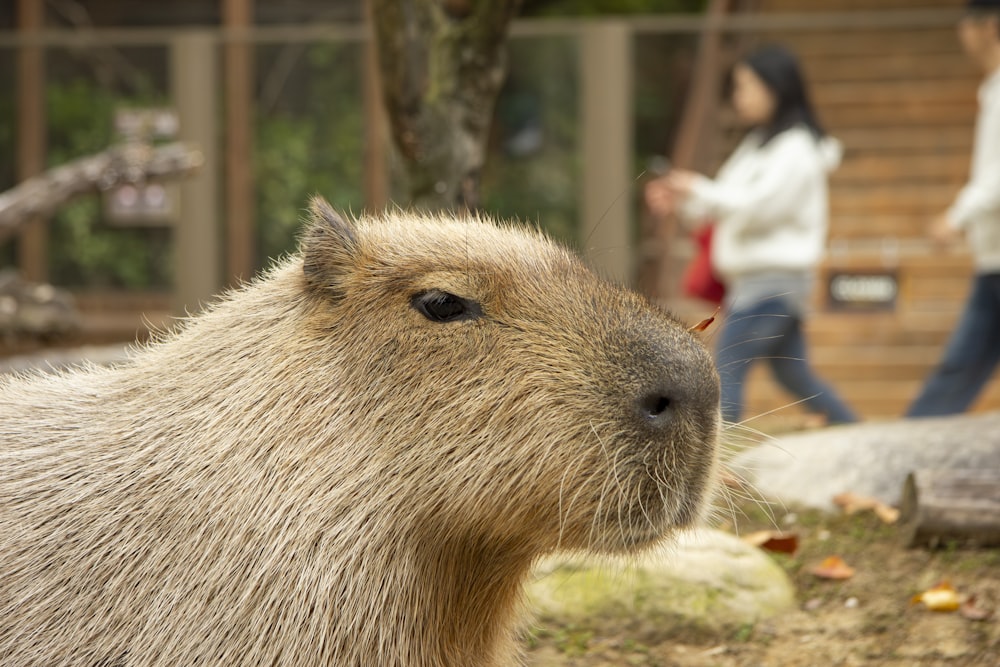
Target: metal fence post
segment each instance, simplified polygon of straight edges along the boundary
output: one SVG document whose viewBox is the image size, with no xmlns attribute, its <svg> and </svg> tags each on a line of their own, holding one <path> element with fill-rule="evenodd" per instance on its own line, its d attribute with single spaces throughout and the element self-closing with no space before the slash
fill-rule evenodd
<svg viewBox="0 0 1000 667">
<path fill-rule="evenodd" d="M 253 23 L 253 2 L 249 0 L 223 0 L 222 7 L 226 33 L 224 49 L 225 89 L 225 173 L 226 259 L 226 282 L 233 283 L 252 279 L 255 270 L 255 226 L 256 218 L 253 169 L 254 93 L 254 43 L 249 40 Z"/>
<path fill-rule="evenodd" d="M 34 44 L 18 46 L 17 54 L 17 177 L 21 181 L 44 172 L 46 160 L 47 112 L 45 98 L 46 81 L 45 60 L 45 47 Z M 20 233 L 17 262 L 23 279 L 34 281 L 48 280 L 48 222 L 43 219 L 35 219 L 26 224 Z M 20 33 L 28 37 L 44 29 L 44 2 L 40 0 L 18 0 L 18 25 Z"/>
<path fill-rule="evenodd" d="M 220 234 L 218 122 L 219 112 L 218 46 L 213 32 L 206 30 L 188 30 L 177 34 L 170 42 L 171 87 L 179 119 L 179 139 L 199 144 L 204 156 L 204 165 L 197 175 L 183 181 L 180 187 L 179 215 L 175 230 L 175 275 L 174 308 L 177 313 L 196 312 L 221 286 L 221 257 Z"/>
<path fill-rule="evenodd" d="M 617 21 L 602 21 L 586 24 L 581 34 L 580 49 L 582 165 L 581 184 L 581 246 L 585 254 L 598 271 L 615 280 L 631 283 L 633 279 L 633 247 L 632 220 L 633 216 L 632 149 L 632 82 L 631 33 L 626 23 Z"/>
</svg>

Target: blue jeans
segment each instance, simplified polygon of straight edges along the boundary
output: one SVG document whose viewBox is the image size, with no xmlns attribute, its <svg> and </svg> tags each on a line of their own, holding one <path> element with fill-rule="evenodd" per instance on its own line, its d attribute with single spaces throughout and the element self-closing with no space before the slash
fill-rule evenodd
<svg viewBox="0 0 1000 667">
<path fill-rule="evenodd" d="M 802 401 L 808 410 L 826 415 L 829 423 L 844 423 L 857 421 L 857 416 L 836 394 L 833 390 L 816 376 L 808 364 L 801 316 L 792 310 L 783 298 L 773 297 L 758 302 L 749 307 L 734 310 L 727 314 L 717 346 L 716 359 L 722 384 L 721 403 L 723 417 L 727 422 L 736 423 L 740 421 L 743 409 L 744 380 L 751 364 L 758 359 L 768 363 L 776 380 L 788 391 Z"/>
<path fill-rule="evenodd" d="M 978 274 L 973 283 L 972 290 L 959 321 L 948 342 L 942 360 L 926 381 L 921 392 L 906 412 L 907 417 L 928 417 L 961 413 L 971 405 L 989 380 L 1000 359 L 1000 273 Z"/>
</svg>

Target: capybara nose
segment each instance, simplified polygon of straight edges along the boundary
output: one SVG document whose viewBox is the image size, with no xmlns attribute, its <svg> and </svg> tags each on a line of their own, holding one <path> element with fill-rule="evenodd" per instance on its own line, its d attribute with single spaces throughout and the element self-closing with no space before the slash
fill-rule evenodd
<svg viewBox="0 0 1000 667">
<path fill-rule="evenodd" d="M 633 347 L 638 362 L 633 366 L 630 406 L 626 409 L 630 410 L 634 420 L 643 428 L 658 432 L 669 431 L 684 425 L 710 428 L 717 416 L 719 401 L 719 383 L 711 357 L 698 341 L 683 339 L 669 341 L 670 345 L 640 344 Z"/>
</svg>

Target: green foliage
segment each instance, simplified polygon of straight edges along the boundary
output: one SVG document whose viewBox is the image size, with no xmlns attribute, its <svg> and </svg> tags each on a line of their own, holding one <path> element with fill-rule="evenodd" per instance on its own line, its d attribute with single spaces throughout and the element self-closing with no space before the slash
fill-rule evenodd
<svg viewBox="0 0 1000 667">
<path fill-rule="evenodd" d="M 256 50 L 257 91 L 253 164 L 258 267 L 294 249 L 310 195 L 321 194 L 338 209 L 357 213 L 363 205 L 365 116 L 362 100 L 362 44 L 324 43 L 305 45 L 264 45 Z M 536 224 L 569 244 L 576 243 L 579 208 L 579 94 L 577 42 L 572 36 L 518 37 L 509 44 L 510 74 L 499 100 L 482 179 L 482 205 L 486 213 Z M 57 212 L 51 224 L 50 267 L 53 281 L 62 285 L 166 289 L 171 285 L 171 229 L 116 228 L 106 224 L 98 195 L 77 200 Z M 81 60 L 69 60 L 52 68 L 47 89 L 49 165 L 53 166 L 103 150 L 115 141 L 112 119 L 116 108 L 169 104 L 154 76 L 109 84 Z M 680 92 L 672 82 L 672 60 L 689 46 L 669 39 L 638 36 L 636 47 L 636 170 L 640 170 L 648 155 L 665 151 Z M 525 3 L 525 15 L 698 11 L 704 0 L 635 0 L 628 2 L 538 0 Z M 0 150 L 11 158 L 0 163 L 0 190 L 13 185 L 15 145 L 14 98 L 0 95 Z M 136 71 L 145 72 L 148 64 L 165 80 L 161 51 L 137 64 Z M 513 146 L 528 128 L 537 130 L 540 141 L 526 151 Z M 12 58 L 0 60 L 0 82 L 12 81 Z M 0 245 L 0 261 L 13 262 L 14 243 Z"/>
<path fill-rule="evenodd" d="M 162 288 L 170 282 L 170 269 L 168 235 L 164 230 L 113 228 L 104 223 L 100 195 L 90 195 L 73 201 L 58 210 L 51 222 L 49 257 L 51 279 L 53 283 L 76 286 L 120 287 L 133 289 Z M 80 77 L 66 82 L 52 82 L 46 88 L 49 150 L 47 160 L 49 167 L 59 166 L 74 159 L 102 151 L 116 141 L 112 124 L 115 110 L 122 106 L 149 106 L 159 102 L 151 96 L 142 98 L 122 96 Z"/>
<path fill-rule="evenodd" d="M 258 223 L 258 264 L 263 267 L 268 260 L 294 250 L 297 234 L 303 220 L 309 197 L 316 194 L 323 196 L 338 210 L 355 211 L 363 206 L 364 122 L 360 75 L 360 45 L 317 44 L 307 47 L 292 77 L 273 101 L 264 100 L 265 108 L 259 109 L 255 145 L 255 177 Z M 263 75 L 282 57 L 282 48 L 260 53 L 259 66 Z"/>
<path fill-rule="evenodd" d="M 273 106 L 258 116 L 254 162 L 257 205 L 258 267 L 293 249 L 310 195 L 321 194 L 339 209 L 350 211 L 361 207 L 364 119 L 361 107 L 359 46 L 321 45 L 307 48 L 300 64 Z M 116 287 L 131 289 L 169 289 L 172 275 L 171 229 L 121 228 L 108 225 L 104 220 L 101 197 L 95 194 L 75 200 L 57 211 L 50 225 L 50 270 L 52 282 L 69 286 Z M 124 106 L 138 107 L 168 104 L 165 100 L 150 93 L 125 95 L 103 87 L 81 74 L 64 81 L 52 81 L 47 87 L 49 167 L 104 150 L 116 140 L 113 125 L 114 110 Z M 260 71 L 266 75 L 268 62 L 265 54 Z M 0 147 L 9 138 L 0 132 Z M 5 249 L 12 256 L 13 243 Z"/>
<path fill-rule="evenodd" d="M 294 119 L 278 117 L 259 122 L 257 133 L 257 147 L 255 161 L 255 174 L 258 216 L 258 245 L 261 251 L 258 259 L 278 256 L 290 249 L 306 203 L 304 198 L 309 192 L 309 173 L 306 168 L 314 142 L 313 127 Z"/>
<path fill-rule="evenodd" d="M 585 654 L 593 638 L 593 631 L 587 628 L 582 628 L 572 624 L 549 631 L 539 629 L 538 636 L 546 636 L 552 640 L 556 648 L 563 654 L 574 656 L 581 656 Z"/>
<path fill-rule="evenodd" d="M 686 79 L 697 45 L 697 35 L 681 35 L 636 34 L 634 42 L 634 153 L 636 157 L 636 176 L 644 169 L 650 156 L 669 154 L 675 141 L 675 132 L 680 120 L 688 83 Z"/>
<path fill-rule="evenodd" d="M 576 241 L 578 210 L 579 152 L 577 132 L 578 118 L 578 91 L 575 44 L 570 38 L 523 38 L 511 43 L 509 51 L 509 75 L 498 101 L 482 183 L 482 205 L 485 210 L 500 217 L 518 219 L 538 225 L 557 238 L 571 244 Z M 538 131 L 539 142 L 533 150 L 516 148 L 518 141 L 533 131 Z"/>
<path fill-rule="evenodd" d="M 500 216 L 520 218 L 537 224 L 557 238 L 572 245 L 578 245 L 580 166 L 578 54 L 576 40 L 571 37 L 512 38 L 509 47 L 509 67 L 508 78 L 499 98 L 482 185 L 482 202 L 485 209 Z M 695 36 L 640 35 L 634 37 L 634 89 L 633 178 L 641 174 L 651 156 L 669 153 L 674 143 L 674 132 L 679 120 L 686 83 L 683 79 L 696 44 Z M 533 124 L 541 134 L 541 144 L 534 152 L 518 155 L 508 149 L 508 142 Z M 653 12 L 653 3 L 645 3 L 646 11 Z"/>
<path fill-rule="evenodd" d="M 88 196 L 71 202 L 60 210 L 53 222 L 53 240 L 50 253 L 52 280 L 60 284 L 79 285 L 84 284 L 94 287 L 118 287 L 134 289 L 166 288 L 171 271 L 165 230 L 129 229 L 109 229 L 101 225 L 100 199 L 96 196 Z"/>
<path fill-rule="evenodd" d="M 733 641 L 743 643 L 750 641 L 753 637 L 755 626 L 751 623 L 744 623 L 733 633 Z"/>
</svg>

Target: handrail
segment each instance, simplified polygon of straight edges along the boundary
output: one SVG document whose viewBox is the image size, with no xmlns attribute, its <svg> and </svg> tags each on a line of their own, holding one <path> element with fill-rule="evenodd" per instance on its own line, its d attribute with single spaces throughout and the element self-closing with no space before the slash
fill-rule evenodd
<svg viewBox="0 0 1000 667">
<path fill-rule="evenodd" d="M 0 49 L 34 46 L 50 48 L 83 48 L 97 44 L 118 47 L 168 45 L 177 32 L 195 30 L 208 32 L 222 42 L 247 42 L 259 44 L 337 40 L 356 42 L 365 41 L 364 23 L 330 23 L 258 26 L 247 29 L 234 29 L 215 26 L 151 27 L 44 28 L 28 34 L 8 29 L 0 30 Z M 755 32 L 766 30 L 785 30 L 822 31 L 852 29 L 939 27 L 953 24 L 962 13 L 958 8 L 913 9 L 809 12 L 728 13 L 718 19 L 718 28 L 727 33 Z M 616 21 L 624 24 L 635 34 L 668 33 L 702 33 L 706 24 L 705 15 L 679 14 L 675 15 L 642 15 L 630 17 L 616 17 Z M 576 36 L 587 23 L 598 19 L 564 18 L 515 19 L 509 30 L 512 37 L 537 37 Z"/>
</svg>

